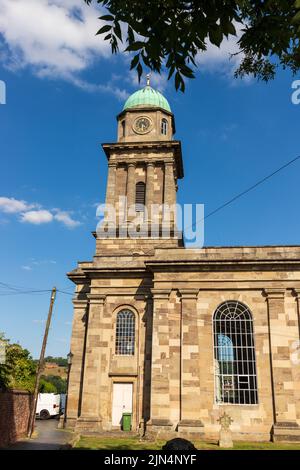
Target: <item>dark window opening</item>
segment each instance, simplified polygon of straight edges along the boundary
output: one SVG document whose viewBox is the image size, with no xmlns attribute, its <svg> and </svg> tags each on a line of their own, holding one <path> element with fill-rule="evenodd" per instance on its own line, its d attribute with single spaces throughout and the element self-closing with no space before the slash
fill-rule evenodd
<svg viewBox="0 0 300 470">
<path fill-rule="evenodd" d="M 136 212 L 144 212 L 145 204 L 145 198 L 146 186 L 144 182 L 138 182 L 136 185 L 135 207 Z"/>
<path fill-rule="evenodd" d="M 167 119 L 163 118 L 161 122 L 161 134 L 166 135 L 167 135 L 168 126 L 168 122 Z"/>
</svg>

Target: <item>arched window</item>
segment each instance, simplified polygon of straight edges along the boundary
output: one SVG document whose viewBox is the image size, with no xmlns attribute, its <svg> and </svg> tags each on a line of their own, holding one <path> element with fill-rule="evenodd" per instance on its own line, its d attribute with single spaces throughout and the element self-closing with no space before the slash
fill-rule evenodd
<svg viewBox="0 0 300 470">
<path fill-rule="evenodd" d="M 217 403 L 242 404 L 258 404 L 256 368 L 255 352 L 252 315 L 248 307 L 237 301 L 228 301 L 221 304 L 215 312 L 213 321 L 214 331 L 215 384 L 215 395 Z"/>
<path fill-rule="evenodd" d="M 118 355 L 134 355 L 135 345 L 135 316 L 133 312 L 129 310 L 121 310 L 117 315 L 116 330 L 116 334 L 115 353 Z"/>
<path fill-rule="evenodd" d="M 138 182 L 136 185 L 135 207 L 135 210 L 138 212 L 144 212 L 145 202 L 145 200 L 146 186 L 144 182 Z"/>
<path fill-rule="evenodd" d="M 167 119 L 163 118 L 161 122 L 161 134 L 166 135 L 167 135 L 168 126 L 168 122 Z"/>
</svg>

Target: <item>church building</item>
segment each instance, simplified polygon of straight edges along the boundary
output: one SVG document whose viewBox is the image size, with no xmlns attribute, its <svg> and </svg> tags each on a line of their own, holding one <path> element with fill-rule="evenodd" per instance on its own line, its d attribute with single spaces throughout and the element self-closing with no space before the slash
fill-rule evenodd
<svg viewBox="0 0 300 470">
<path fill-rule="evenodd" d="M 70 369 L 66 418 L 66 425 L 81 432 L 122 431 L 122 414 L 131 413 L 131 431 L 156 437 L 218 438 L 220 426 L 219 419 L 224 410 L 232 419 L 233 439 L 300 441 L 300 246 L 249 246 L 185 248 L 184 240 L 176 230 L 176 220 L 172 222 L 169 236 L 163 235 L 163 220 L 160 214 L 156 220 L 157 233 L 151 237 L 144 229 L 136 237 L 123 236 L 133 214 L 124 220 L 120 215 L 120 201 L 126 197 L 128 205 L 143 217 L 144 205 L 147 209 L 146 226 L 152 222 L 152 205 L 176 205 L 178 181 L 184 177 L 183 161 L 180 141 L 175 139 L 175 118 L 165 97 L 151 87 L 148 81 L 146 86 L 129 97 L 117 119 L 117 142 L 102 145 L 108 164 L 106 205 L 115 207 L 118 217 L 115 233 L 95 232 L 96 248 L 93 260 L 80 262 L 68 275 L 76 286 L 71 346 L 72 362 Z"/>
</svg>

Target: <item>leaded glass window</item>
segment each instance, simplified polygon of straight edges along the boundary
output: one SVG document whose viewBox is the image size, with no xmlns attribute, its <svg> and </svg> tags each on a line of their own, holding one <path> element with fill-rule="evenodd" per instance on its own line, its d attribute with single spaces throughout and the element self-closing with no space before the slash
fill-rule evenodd
<svg viewBox="0 0 300 470">
<path fill-rule="evenodd" d="M 117 355 L 134 355 L 135 345 L 135 316 L 133 312 L 129 310 L 122 310 L 117 314 L 116 331 L 116 338 L 115 351 Z"/>
<path fill-rule="evenodd" d="M 253 322 L 251 313 L 248 307 L 241 303 L 236 301 L 228 301 L 221 304 L 215 312 L 213 321 L 214 329 L 214 347 L 215 369 L 215 397 L 217 403 L 240 404 L 257 404 L 258 402 L 255 350 L 253 330 Z"/>
</svg>

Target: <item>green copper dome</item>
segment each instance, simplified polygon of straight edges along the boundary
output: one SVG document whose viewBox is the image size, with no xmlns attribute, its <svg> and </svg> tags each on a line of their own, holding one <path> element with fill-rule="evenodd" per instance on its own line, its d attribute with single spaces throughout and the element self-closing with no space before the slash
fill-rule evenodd
<svg viewBox="0 0 300 470">
<path fill-rule="evenodd" d="M 159 107 L 171 113 L 171 109 L 169 104 L 165 97 L 158 91 L 153 89 L 151 86 L 147 85 L 142 89 L 137 91 L 130 96 L 125 103 L 123 110 L 143 105 L 148 106 Z"/>
</svg>

